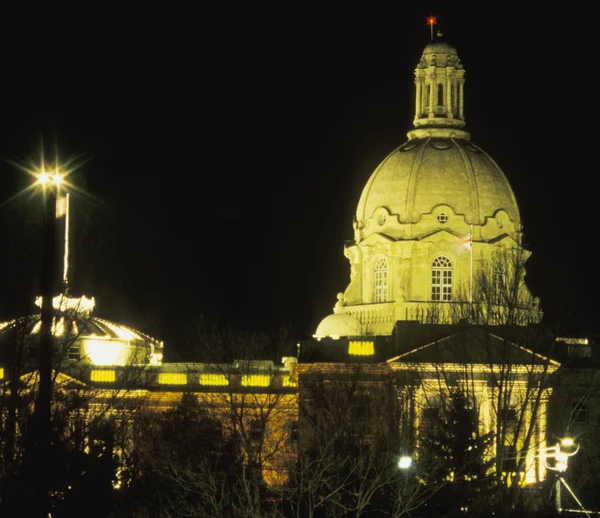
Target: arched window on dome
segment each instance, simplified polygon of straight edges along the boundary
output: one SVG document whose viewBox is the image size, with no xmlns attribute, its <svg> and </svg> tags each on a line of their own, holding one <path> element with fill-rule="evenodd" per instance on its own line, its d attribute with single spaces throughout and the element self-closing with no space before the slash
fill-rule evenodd
<svg viewBox="0 0 600 518">
<path fill-rule="evenodd" d="M 443 86 L 442 84 L 438 84 L 437 101 L 437 105 L 439 106 L 443 106 L 444 104 L 444 91 Z"/>
<path fill-rule="evenodd" d="M 388 299 L 388 262 L 386 258 L 380 258 L 377 262 L 375 266 L 374 293 L 374 302 L 386 302 Z"/>
<path fill-rule="evenodd" d="M 432 264 L 432 300 L 437 301 L 448 302 L 452 300 L 452 263 L 447 257 L 441 256 L 435 258 Z"/>
</svg>

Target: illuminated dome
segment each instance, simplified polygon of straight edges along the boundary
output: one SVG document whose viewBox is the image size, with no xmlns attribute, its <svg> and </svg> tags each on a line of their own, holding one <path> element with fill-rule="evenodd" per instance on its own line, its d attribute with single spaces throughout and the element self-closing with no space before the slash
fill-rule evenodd
<svg viewBox="0 0 600 518">
<path fill-rule="evenodd" d="M 415 69 L 415 97 L 413 127 L 407 134 L 408 140 L 389 153 L 371 175 L 360 196 L 353 223 L 354 240 L 345 242 L 344 254 L 350 263 L 350 283 L 339 296 L 333 313 L 319 324 L 315 336 L 356 336 L 359 329 L 361 335 L 391 335 L 397 321 L 408 320 L 435 323 L 455 323 L 464 318 L 474 318 L 474 282 L 492 278 L 498 286 L 504 286 L 508 257 L 518 257 L 523 265 L 531 253 L 522 248 L 522 227 L 519 207 L 508 179 L 495 161 L 471 140 L 471 135 L 465 128 L 465 70 L 454 46 L 440 40 L 427 44 Z M 519 325 L 539 322 L 543 316 L 537 300 L 522 282 L 519 286 Z M 499 324 L 507 311 L 497 302 L 492 302 L 495 323 Z"/>
<path fill-rule="evenodd" d="M 519 230 L 521 224 L 519 210 L 513 191 L 503 172 L 489 155 L 468 140 L 430 136 L 410 140 L 387 156 L 371 176 L 363 191 L 358 204 L 356 214 L 357 221 L 366 225 L 380 207 L 384 207 L 390 218 L 397 219 L 400 224 L 414 224 L 419 222 L 424 215 L 432 213 L 437 206 L 444 205 L 450 207 L 455 215 L 461 214 L 467 224 L 481 225 L 489 218 L 495 217 L 498 211 L 503 210 Z"/>
<path fill-rule="evenodd" d="M 337 338 L 343 336 L 357 336 L 361 334 L 361 327 L 359 322 L 353 317 L 345 313 L 336 313 L 328 316 L 322 320 L 317 329 L 314 336 L 316 338 L 323 338 L 328 337 Z"/>
<path fill-rule="evenodd" d="M 85 297 L 73 298 L 60 295 L 53 299 L 55 317 L 52 330 L 56 344 L 55 348 L 64 365 L 79 363 L 94 365 L 158 365 L 162 363 L 164 347 L 164 343 L 132 328 L 91 315 L 96 301 Z M 35 363 L 37 359 L 36 349 L 38 344 L 41 327 L 41 316 L 38 314 L 0 323 L 0 338 L 10 338 L 10 333 L 15 333 L 24 338 L 23 343 Z M 36 304 L 41 307 L 41 298 L 37 297 Z"/>
</svg>

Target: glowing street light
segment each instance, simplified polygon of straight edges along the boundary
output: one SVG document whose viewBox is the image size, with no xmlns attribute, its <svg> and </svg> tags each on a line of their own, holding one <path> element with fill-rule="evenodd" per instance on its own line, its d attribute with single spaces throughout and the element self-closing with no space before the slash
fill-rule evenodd
<svg viewBox="0 0 600 518">
<path fill-rule="evenodd" d="M 408 469 L 411 467 L 412 463 L 412 458 L 409 456 L 404 455 L 399 458 L 398 463 L 398 468 L 404 470 Z"/>
<path fill-rule="evenodd" d="M 50 172 L 46 172 L 43 168 L 42 171 L 38 174 L 37 179 L 37 183 L 45 187 L 53 184 L 58 187 L 59 185 L 63 183 L 63 175 L 57 170 Z"/>
</svg>

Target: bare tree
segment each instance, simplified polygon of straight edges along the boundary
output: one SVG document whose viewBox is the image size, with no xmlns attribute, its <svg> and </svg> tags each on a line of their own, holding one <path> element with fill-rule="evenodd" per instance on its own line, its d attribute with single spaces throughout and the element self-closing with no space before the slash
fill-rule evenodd
<svg viewBox="0 0 600 518">
<path fill-rule="evenodd" d="M 412 453 L 402 439 L 400 425 L 402 408 L 399 404 L 395 374 L 384 364 L 329 364 L 299 364 L 300 404 L 299 449 L 297 462 L 291 468 L 290 483 L 281 493 L 287 502 L 294 516 L 312 516 L 316 514 L 332 516 L 360 516 L 375 512 L 382 516 L 403 516 L 422 506 L 439 488 L 425 482 L 427 473 L 414 466 L 404 472 L 397 464 L 401 456 Z"/>
<path fill-rule="evenodd" d="M 465 446 L 484 448 L 478 463 L 491 466 L 483 475 L 494 484 L 487 486 L 485 502 L 511 510 L 524 503 L 524 486 L 540 482 L 547 477 L 543 458 L 546 442 L 548 401 L 552 390 L 553 376 L 560 364 L 553 359 L 554 334 L 541 326 L 524 325 L 538 321 L 541 314 L 537 301 L 524 285 L 526 253 L 520 250 L 506 250 L 500 249 L 488 265 L 481 264 L 473 281 L 471 302 L 462 302 L 451 305 L 452 321 L 463 323 L 448 329 L 441 337 L 439 332 L 424 344 L 416 344 L 395 359 L 393 367 L 403 374 L 412 400 L 417 448 L 431 449 L 432 444 L 424 444 L 427 428 L 441 424 L 448 431 L 449 418 L 456 413 L 456 403 L 461 402 L 464 419 L 476 421 L 477 427 L 473 431 L 473 443 L 464 442 Z M 463 463 L 460 472 L 456 466 L 447 477 L 464 480 L 465 475 L 473 476 Z M 469 301 L 469 294 L 459 291 L 459 301 Z M 446 437 L 446 447 L 452 438 Z"/>
</svg>

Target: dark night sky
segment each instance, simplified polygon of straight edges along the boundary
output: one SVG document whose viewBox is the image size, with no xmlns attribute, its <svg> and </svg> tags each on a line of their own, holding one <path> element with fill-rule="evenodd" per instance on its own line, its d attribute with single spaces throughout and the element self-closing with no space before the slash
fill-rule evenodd
<svg viewBox="0 0 600 518">
<path fill-rule="evenodd" d="M 97 315 L 128 324 L 165 340 L 168 349 L 185 356 L 184 336 L 191 323 L 200 313 L 251 330 L 269 330 L 289 323 L 299 338 L 311 334 L 349 281 L 349 267 L 342 253 L 344 240 L 352 238 L 352 217 L 363 186 L 381 159 L 405 140 L 414 114 L 413 72 L 429 36 L 424 18 L 437 14 L 446 40 L 455 45 L 467 71 L 466 116 L 471 138 L 496 160 L 510 181 L 520 205 L 527 247 L 534 252 L 528 268 L 529 286 L 541 299 L 548 318 L 574 329 L 596 330 L 598 278 L 593 254 L 598 143 L 593 140 L 598 93 L 594 74 L 596 41 L 577 13 L 521 11 L 503 8 L 439 10 L 433 7 L 326 12 L 288 7 L 290 13 L 232 10 L 227 13 L 156 13 L 154 23 L 77 25 L 76 34 L 40 45 L 15 39 L 4 57 L 0 90 L 0 195 L 6 200 L 29 181 L 10 161 L 38 160 L 41 139 L 49 153 L 56 144 L 61 160 L 81 157 L 76 180 L 91 196 L 76 196 L 73 203 L 78 218 L 73 247 L 73 290 L 97 297 Z M 3 291 L 0 309 L 7 315 L 16 310 L 14 301 L 32 289 L 24 279 L 37 279 L 40 223 L 36 199 L 23 197 L 0 207 L 4 245 L 0 251 Z"/>
</svg>

